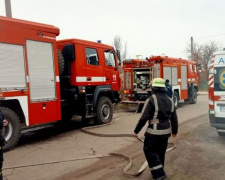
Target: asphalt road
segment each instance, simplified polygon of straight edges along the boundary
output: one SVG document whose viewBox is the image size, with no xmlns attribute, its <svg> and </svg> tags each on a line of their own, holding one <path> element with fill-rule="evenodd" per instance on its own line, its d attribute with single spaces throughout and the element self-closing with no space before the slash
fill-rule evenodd
<svg viewBox="0 0 225 180">
<path fill-rule="evenodd" d="M 25 132 L 16 148 L 4 154 L 5 159 L 4 163 L 3 174 L 8 180 L 20 179 L 27 180 L 64 180 L 105 180 L 152 179 L 148 168 L 138 177 L 132 178 L 124 176 L 123 172 L 123 168 L 127 165 L 128 161 L 120 157 L 108 156 L 108 153 L 113 152 L 124 153 L 130 156 L 133 160 L 133 165 L 130 171 L 137 171 L 145 160 L 143 155 L 142 148 L 143 144 L 135 138 L 129 137 L 99 137 L 83 133 L 79 129 L 84 125 L 74 122 L 64 128 L 60 128 L 53 126 L 37 130 L 32 132 Z M 207 94 L 199 94 L 197 104 L 191 105 L 183 102 L 177 110 L 179 121 L 179 136 L 176 138 L 171 138 L 170 142 L 176 142 L 176 148 L 167 153 L 165 169 L 171 180 L 191 179 L 208 179 L 223 180 L 225 174 L 224 167 L 225 153 L 224 149 L 225 145 L 225 138 L 219 137 L 214 129 L 210 126 L 207 113 L 208 111 L 208 103 Z M 89 131 L 102 134 L 132 134 L 135 126 L 140 115 L 126 108 L 120 107 L 115 110 L 114 119 L 116 122 L 110 125 L 89 130 Z M 144 131 L 143 129 L 139 137 L 143 137 Z M 95 156 L 106 156 L 101 158 Z"/>
</svg>

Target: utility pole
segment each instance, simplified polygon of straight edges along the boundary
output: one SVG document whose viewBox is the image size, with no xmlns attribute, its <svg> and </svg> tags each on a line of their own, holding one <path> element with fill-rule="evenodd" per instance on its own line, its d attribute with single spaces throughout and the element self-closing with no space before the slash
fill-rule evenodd
<svg viewBox="0 0 225 180">
<path fill-rule="evenodd" d="M 11 0 L 5 0 L 5 6 L 6 16 L 8 17 L 12 17 L 11 4 Z"/>
<path fill-rule="evenodd" d="M 193 37 L 191 37 L 191 59 L 192 61 L 194 57 L 193 56 Z"/>
</svg>

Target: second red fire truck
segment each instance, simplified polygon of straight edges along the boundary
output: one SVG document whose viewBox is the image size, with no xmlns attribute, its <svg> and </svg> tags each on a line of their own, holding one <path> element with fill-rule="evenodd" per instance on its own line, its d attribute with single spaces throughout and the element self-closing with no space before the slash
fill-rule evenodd
<svg viewBox="0 0 225 180">
<path fill-rule="evenodd" d="M 198 76 L 197 69 L 195 61 L 187 60 L 179 58 L 173 58 L 165 56 L 152 56 L 148 59 L 132 59 L 123 61 L 124 79 L 124 94 L 128 97 L 129 101 L 123 101 L 126 103 L 139 103 L 137 104 L 143 103 L 151 93 L 151 89 L 149 84 L 153 78 L 160 77 L 164 79 L 168 79 L 172 86 L 173 94 L 173 99 L 175 103 L 176 109 L 180 100 L 194 104 L 197 102 L 198 80 Z"/>
</svg>

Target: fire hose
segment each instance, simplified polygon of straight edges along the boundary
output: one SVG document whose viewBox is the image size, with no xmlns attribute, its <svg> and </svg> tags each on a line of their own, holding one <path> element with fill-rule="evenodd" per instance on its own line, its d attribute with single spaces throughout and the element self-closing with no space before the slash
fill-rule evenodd
<svg viewBox="0 0 225 180">
<path fill-rule="evenodd" d="M 133 134 L 102 134 L 89 131 L 88 131 L 89 129 L 98 128 L 110 125 L 110 124 L 114 123 L 120 119 L 124 117 L 124 116 L 122 116 L 116 119 L 117 120 L 112 121 L 109 123 L 95 126 L 82 128 L 81 131 L 87 134 L 88 134 L 101 137 L 131 137 L 136 138 L 143 143 L 144 143 L 144 140 L 140 139 L 137 135 Z M 138 176 L 145 170 L 148 165 L 147 161 L 146 160 L 137 172 L 128 172 L 129 170 L 132 166 L 132 158 L 125 154 L 119 153 L 108 153 L 112 156 L 116 156 L 121 157 L 129 161 L 129 163 L 124 167 L 123 171 L 124 175 L 128 176 L 129 177 L 134 177 Z M 171 146 L 170 148 L 167 148 L 166 152 L 170 151 L 176 147 L 175 143 L 169 143 L 167 144 Z M 126 116 L 128 115 L 124 115 Z"/>
<path fill-rule="evenodd" d="M 28 167 L 45 165 L 52 164 L 67 162 L 82 160 L 98 158 L 113 156 L 116 156 L 121 157 L 129 161 L 129 163 L 124 167 L 123 171 L 124 175 L 125 175 L 129 177 L 134 177 L 139 175 L 145 170 L 148 165 L 147 161 L 144 162 L 140 169 L 136 172 L 128 172 L 129 170 L 132 166 L 132 158 L 125 154 L 119 153 L 111 153 L 107 154 L 98 155 L 83 157 L 77 158 L 73 158 L 65 160 L 51 161 L 33 164 L 25 164 L 16 166 L 6 167 L 1 168 L 4 170 L 11 169 L 24 168 Z M 122 116 L 118 118 L 117 119 L 106 124 L 93 126 L 87 127 L 82 128 L 81 131 L 87 134 L 88 134 L 101 137 L 131 137 L 136 138 L 143 143 L 144 141 L 134 134 L 105 134 L 95 133 L 87 130 L 98 128 L 110 125 L 110 124 L 114 123 L 120 119 L 124 117 L 125 116 Z M 166 150 L 166 152 L 167 152 L 175 148 L 177 146 L 173 143 L 168 143 L 171 147 Z"/>
</svg>

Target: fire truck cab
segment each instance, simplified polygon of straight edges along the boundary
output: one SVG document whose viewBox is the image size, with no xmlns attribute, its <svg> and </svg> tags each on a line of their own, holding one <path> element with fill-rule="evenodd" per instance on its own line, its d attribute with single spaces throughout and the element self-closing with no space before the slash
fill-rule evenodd
<svg viewBox="0 0 225 180">
<path fill-rule="evenodd" d="M 62 103 L 62 108 L 65 112 L 61 113 L 67 116 L 73 116 L 75 111 L 79 116 L 81 116 L 84 118 L 96 117 L 99 124 L 107 123 L 112 120 L 113 111 L 112 107 L 112 103 L 116 103 L 120 100 L 119 97 L 120 82 L 118 65 L 117 60 L 117 55 L 113 48 L 113 47 L 99 43 L 84 40 L 76 39 L 69 39 L 57 41 L 57 48 L 62 52 L 64 63 L 64 69 L 60 76 L 61 98 L 65 100 Z"/>
<path fill-rule="evenodd" d="M 221 51 L 219 52 L 214 52 L 213 56 L 209 70 L 209 80 L 208 84 L 209 86 L 208 90 L 209 104 L 209 118 L 211 126 L 216 128 L 218 135 L 225 135 L 225 51 Z"/>
<path fill-rule="evenodd" d="M 1 64 L 0 69 L 0 105 L 5 117 L 11 123 L 2 131 L 7 143 L 4 149 L 11 149 L 16 145 L 20 137 L 22 129 L 32 127 L 62 120 L 69 120 L 76 115 L 81 116 L 83 120 L 90 118 L 94 118 L 98 124 L 108 123 L 112 120 L 113 112 L 113 103 L 117 103 L 120 99 L 119 92 L 120 84 L 117 54 L 111 46 L 93 42 L 75 39 L 71 39 L 56 41 L 56 38 L 59 34 L 59 28 L 49 25 L 0 16 L 0 60 Z"/>
<path fill-rule="evenodd" d="M 153 78 L 160 77 L 164 79 L 168 79 L 172 87 L 173 93 L 173 98 L 176 109 L 178 106 L 179 100 L 183 100 L 192 104 L 194 104 L 197 102 L 198 80 L 198 75 L 197 71 L 196 62 L 179 58 L 173 58 L 166 56 L 152 56 L 147 60 L 135 60 L 125 61 L 123 65 L 124 69 L 124 92 L 130 100 L 131 101 L 139 103 L 145 101 L 151 94 L 151 90 L 149 84 Z"/>
</svg>

